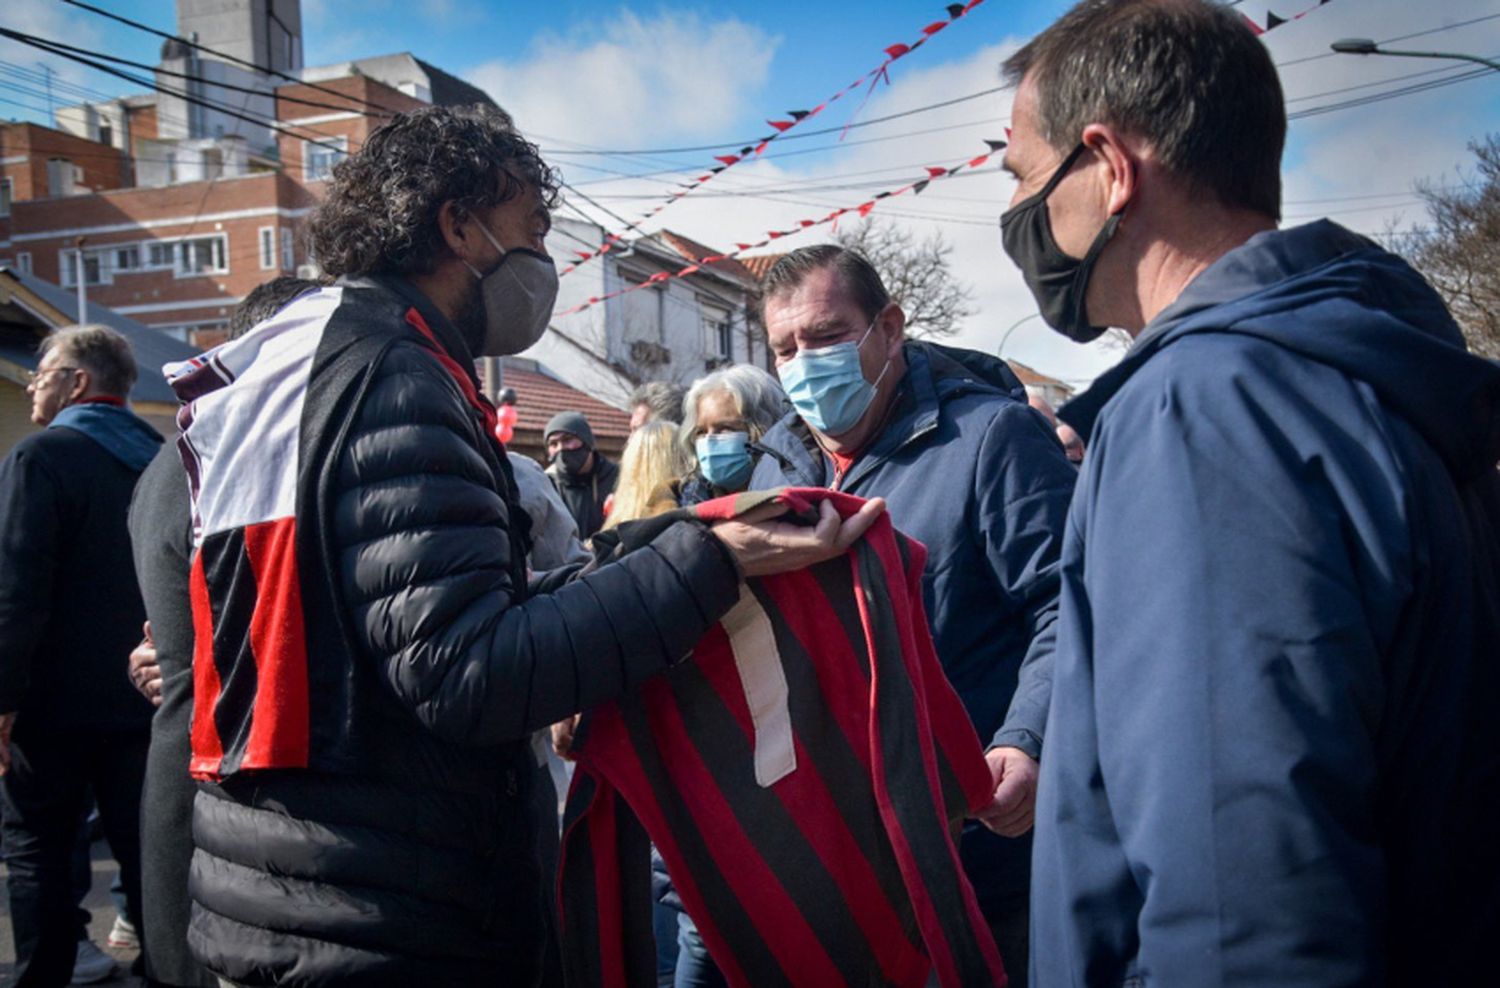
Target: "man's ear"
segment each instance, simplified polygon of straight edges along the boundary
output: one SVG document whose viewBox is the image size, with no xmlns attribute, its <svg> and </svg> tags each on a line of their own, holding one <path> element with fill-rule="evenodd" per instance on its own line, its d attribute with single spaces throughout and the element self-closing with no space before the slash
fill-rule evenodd
<svg viewBox="0 0 1500 988">
<path fill-rule="evenodd" d="M 452 199 L 441 204 L 437 217 L 440 232 L 449 251 L 461 260 L 468 261 L 474 250 L 472 224 L 472 218 L 465 209 Z"/>
<path fill-rule="evenodd" d="M 1107 184 L 1105 191 L 1108 215 L 1113 215 L 1123 210 L 1136 196 L 1140 165 L 1138 150 L 1134 143 L 1126 139 L 1120 132 L 1105 124 L 1089 124 L 1081 135 L 1082 142 L 1102 159 L 1108 169 L 1108 175 L 1103 179 Z"/>
<path fill-rule="evenodd" d="M 905 323 L 905 316 L 904 311 L 898 303 L 891 302 L 878 318 L 878 330 L 885 337 L 888 357 L 893 358 L 898 354 L 904 341 Z"/>
<path fill-rule="evenodd" d="M 67 404 L 73 404 L 90 394 L 92 387 L 92 375 L 85 369 L 80 368 L 74 373 L 72 386 L 67 397 Z"/>
</svg>

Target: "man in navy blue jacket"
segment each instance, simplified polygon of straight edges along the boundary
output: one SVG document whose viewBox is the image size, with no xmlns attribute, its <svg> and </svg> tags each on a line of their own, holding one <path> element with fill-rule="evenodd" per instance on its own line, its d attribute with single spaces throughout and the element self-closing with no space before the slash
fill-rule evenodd
<svg viewBox="0 0 1500 988">
<path fill-rule="evenodd" d="M 763 284 L 765 326 L 780 377 L 796 410 L 766 434 L 751 488 L 822 485 L 866 497 L 884 496 L 896 527 L 928 546 L 924 600 L 939 659 L 985 743 L 997 786 L 996 799 L 985 815 L 999 835 L 971 822 L 960 843 L 965 865 L 1015 985 L 1025 985 L 1027 881 L 1037 765 L 1046 726 L 1062 529 L 1077 472 L 1047 425 L 1028 405 L 1023 387 L 1003 361 L 980 353 L 905 340 L 905 317 L 868 261 L 854 252 L 828 245 L 799 249 L 777 263 Z"/>
<path fill-rule="evenodd" d="M 1500 930 L 1500 716 L 1500 481 L 1500 368 L 1466 353 L 1459 330 L 1432 289 L 1400 259 L 1329 221 L 1278 231 L 1285 110 L 1272 60 L 1237 13 L 1204 0 L 1088 0 L 1005 63 L 1017 91 L 1006 167 L 1019 181 L 1002 235 L 1051 326 L 1080 341 L 1119 326 L 1135 337 L 1127 357 L 1059 413 L 1089 442 L 1063 550 L 1062 601 L 1034 851 L 1032 982 L 1039 986 L 1476 984 Z"/>
<path fill-rule="evenodd" d="M 45 429 L 19 442 L 0 466 L 0 687 L 0 799 L 19 986 L 63 986 L 72 979 L 84 915 L 77 907 L 72 865 L 80 820 L 91 790 L 120 869 L 129 915 L 140 918 L 140 801 L 152 708 L 127 679 L 127 657 L 140 635 L 144 612 L 132 565 L 125 517 L 137 479 L 163 439 L 124 404 L 138 371 L 127 340 L 107 327 L 86 325 L 49 335 L 31 384 L 32 421 Z"/>
</svg>

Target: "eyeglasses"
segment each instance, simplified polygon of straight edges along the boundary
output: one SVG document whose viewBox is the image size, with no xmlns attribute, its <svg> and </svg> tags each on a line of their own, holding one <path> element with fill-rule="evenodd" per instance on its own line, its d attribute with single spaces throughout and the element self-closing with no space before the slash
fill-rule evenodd
<svg viewBox="0 0 1500 988">
<path fill-rule="evenodd" d="M 57 372 L 76 372 L 81 368 L 60 366 L 38 371 L 27 371 L 25 375 L 27 384 L 30 385 L 36 384 L 48 375 Z"/>
</svg>

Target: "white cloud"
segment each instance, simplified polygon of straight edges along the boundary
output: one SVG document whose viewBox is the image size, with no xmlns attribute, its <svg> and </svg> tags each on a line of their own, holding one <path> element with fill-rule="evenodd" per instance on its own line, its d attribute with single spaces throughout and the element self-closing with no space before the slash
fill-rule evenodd
<svg viewBox="0 0 1500 988">
<path fill-rule="evenodd" d="M 565 33 L 536 36 L 521 59 L 488 62 L 465 74 L 514 116 L 522 130 L 594 145 L 623 142 L 632 145 L 708 131 L 745 111 L 764 83 L 779 39 L 737 18 L 708 19 L 694 12 L 666 11 L 645 18 L 627 10 L 608 20 L 576 26 Z"/>
<path fill-rule="evenodd" d="M 839 150 L 817 155 L 787 155 L 814 145 L 836 144 L 834 137 L 775 143 L 765 159 L 740 164 L 674 205 L 654 222 L 723 249 L 862 199 L 920 176 L 924 164 L 951 164 L 983 151 L 982 138 L 1003 136 L 1001 118 L 1009 115 L 1009 94 L 1001 93 L 848 133 Z M 1483 80 L 1293 122 L 1284 178 L 1288 223 L 1300 223 L 1315 215 L 1330 215 L 1356 230 L 1379 232 L 1396 219 L 1408 226 L 1423 216 L 1409 189 L 1419 177 L 1442 178 L 1469 160 L 1466 141 L 1482 134 L 1490 117 L 1476 109 L 1476 99 L 1493 99 L 1494 80 Z M 921 236 L 938 229 L 954 247 L 954 273 L 974 288 L 976 313 L 966 323 L 958 342 L 993 353 L 1011 327 L 1004 354 L 1064 380 L 1089 379 L 1119 359 L 1119 351 L 1102 344 L 1081 347 L 1050 331 L 1037 319 L 1015 324 L 1036 311 L 1030 295 L 999 244 L 998 217 L 1012 193 L 1009 181 L 991 167 L 975 177 L 935 182 L 920 196 L 883 200 L 871 215 L 897 221 Z M 1418 6 L 1399 0 L 1369 0 L 1365 3 L 1330 3 L 1264 37 L 1278 63 L 1311 58 L 1283 69 L 1283 85 L 1293 110 L 1376 91 L 1396 82 L 1334 95 L 1335 90 L 1444 66 L 1442 62 L 1323 55 L 1334 38 L 1363 35 L 1382 40 L 1494 13 L 1493 0 L 1441 0 Z M 998 82 L 998 64 L 1018 43 L 1013 38 L 958 60 L 933 62 L 934 48 L 896 63 L 890 86 L 878 89 L 858 117 L 866 120 L 994 87 Z M 1494 55 L 1500 48 L 1499 20 L 1408 41 L 1409 45 Z M 660 179 L 586 184 L 583 188 L 596 197 L 631 195 L 664 196 L 670 187 Z M 858 100 L 855 96 L 795 131 L 842 124 Z M 637 217 L 654 199 L 602 198 L 620 214 Z M 829 238 L 826 226 L 777 243 L 785 249 Z M 882 183 L 865 189 L 809 190 L 808 183 L 842 181 Z M 660 144 L 664 133 L 643 127 L 629 146 Z M 713 193 L 781 188 L 769 197 L 728 198 Z M 616 160 L 591 163 L 643 171 L 661 166 L 644 160 L 628 165 Z M 575 166 L 565 161 L 571 182 L 596 180 L 597 174 Z M 866 145 L 859 140 L 901 134 L 907 138 Z M 710 162 L 708 153 L 685 159 L 699 165 Z M 1388 199 L 1351 198 L 1392 192 Z M 598 146 L 600 139 L 579 135 L 578 140 Z M 807 93 L 808 104 L 828 94 Z"/>
<path fill-rule="evenodd" d="M 29 112 L 21 106 L 41 108 L 47 105 L 47 69 L 52 73 L 52 106 L 59 107 L 83 101 L 84 97 L 75 87 L 84 86 L 111 93 L 128 84 L 115 81 L 101 83 L 89 70 L 75 62 L 45 53 L 38 49 L 9 39 L 0 39 L 0 59 L 12 66 L 0 70 L 0 96 L 16 103 L 0 103 L 0 119 L 16 117 L 44 121 L 46 112 Z M 99 18 L 49 0 L 10 0 L 6 7 L 6 28 L 78 47 L 100 50 L 105 48 Z"/>
</svg>

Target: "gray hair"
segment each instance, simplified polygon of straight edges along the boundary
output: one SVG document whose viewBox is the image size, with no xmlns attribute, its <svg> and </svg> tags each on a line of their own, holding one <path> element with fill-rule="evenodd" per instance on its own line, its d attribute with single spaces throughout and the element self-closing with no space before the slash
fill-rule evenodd
<svg viewBox="0 0 1500 988">
<path fill-rule="evenodd" d="M 651 409 L 651 420 L 664 421 L 676 424 L 681 421 L 683 401 L 685 396 L 684 389 L 677 385 L 663 381 L 651 381 L 637 387 L 631 393 L 628 408 L 632 409 L 643 404 Z"/>
<path fill-rule="evenodd" d="M 65 359 L 90 374 L 92 384 L 101 393 L 117 397 L 126 397 L 138 376 L 137 364 L 129 341 L 117 331 L 104 325 L 88 324 L 58 330 L 44 338 L 38 348 L 40 357 L 55 350 Z"/>
<path fill-rule="evenodd" d="M 739 364 L 715 371 L 694 382 L 683 401 L 683 420 L 679 430 L 679 438 L 683 446 L 692 451 L 695 446 L 699 403 L 703 397 L 716 392 L 727 393 L 739 414 L 745 420 L 752 441 L 757 441 L 792 408 L 778 380 L 763 369 L 750 364 Z"/>
<path fill-rule="evenodd" d="M 1108 124 L 1147 140 L 1166 168 L 1195 190 L 1212 196 L 1225 206 L 1246 208 L 1279 220 L 1281 189 L 1280 167 L 1287 126 L 1284 100 L 1278 74 L 1268 52 L 1237 11 L 1206 0 L 1083 0 L 1003 63 L 1003 75 L 1012 85 L 1032 76 L 1037 90 L 1041 136 L 1064 155 L 1079 143 L 1083 129 L 1091 123 Z"/>
</svg>

